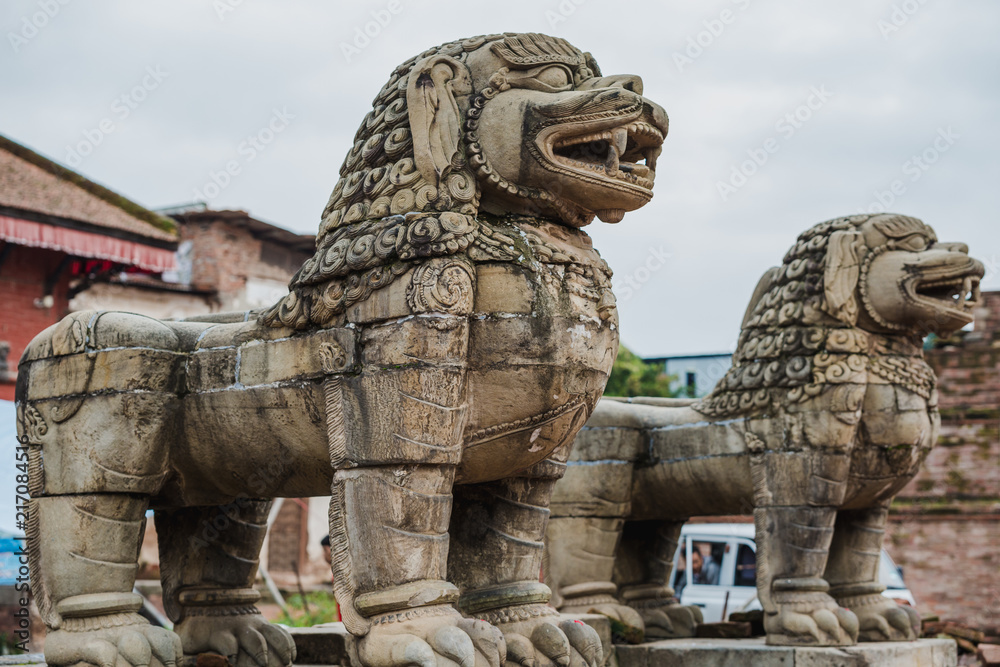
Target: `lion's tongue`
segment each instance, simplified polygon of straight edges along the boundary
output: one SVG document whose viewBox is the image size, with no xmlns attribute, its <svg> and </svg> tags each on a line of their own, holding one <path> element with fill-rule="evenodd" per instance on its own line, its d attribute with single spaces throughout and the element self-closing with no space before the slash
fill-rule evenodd
<svg viewBox="0 0 1000 667">
<path fill-rule="evenodd" d="M 625 213 L 625 209 L 602 209 L 595 212 L 597 216 L 601 221 L 608 223 L 615 223 L 620 222 L 623 218 Z"/>
</svg>

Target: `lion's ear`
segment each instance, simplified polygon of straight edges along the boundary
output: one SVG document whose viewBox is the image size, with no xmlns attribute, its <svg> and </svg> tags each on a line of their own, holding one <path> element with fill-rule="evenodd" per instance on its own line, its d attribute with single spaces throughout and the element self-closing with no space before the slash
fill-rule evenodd
<svg viewBox="0 0 1000 667">
<path fill-rule="evenodd" d="M 863 242 L 862 233 L 855 231 L 837 231 L 832 234 L 828 241 L 824 279 L 825 312 L 838 319 L 852 325 L 856 323 L 859 309 L 855 293 L 860 273 L 860 252 Z"/>
<path fill-rule="evenodd" d="M 751 319 L 758 304 L 761 300 L 774 285 L 781 274 L 781 267 L 770 267 L 763 275 L 760 279 L 753 293 L 744 315 L 741 326 L 741 330 L 746 328 Z"/>
<path fill-rule="evenodd" d="M 424 59 L 416 64 L 409 75 L 406 98 L 416 167 L 426 181 L 437 186 L 450 168 L 453 158 L 457 152 L 461 130 L 461 118 L 456 96 L 472 93 L 471 77 L 465 65 L 450 56 L 437 55 Z"/>
</svg>

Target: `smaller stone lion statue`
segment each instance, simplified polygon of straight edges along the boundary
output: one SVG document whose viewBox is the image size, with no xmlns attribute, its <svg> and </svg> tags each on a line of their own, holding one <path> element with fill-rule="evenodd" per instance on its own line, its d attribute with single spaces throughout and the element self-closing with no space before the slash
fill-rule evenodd
<svg viewBox="0 0 1000 667">
<path fill-rule="evenodd" d="M 781 265 L 764 274 L 748 307 L 731 369 L 704 400 L 630 399 L 632 403 L 604 399 L 577 438 L 567 473 L 554 492 L 548 535 L 548 580 L 561 611 L 600 611 L 653 637 L 690 636 L 700 613 L 677 602 L 668 580 L 682 524 L 691 516 L 754 514 L 757 550 L 756 581 L 769 645 L 850 645 L 857 641 L 913 640 L 919 635 L 918 613 L 881 595 L 878 566 L 888 507 L 894 495 L 913 477 L 939 434 L 935 375 L 922 357 L 922 339 L 929 333 L 948 334 L 970 323 L 984 269 L 961 243 L 939 243 L 932 229 L 916 218 L 880 213 L 824 221 L 802 234 Z"/>
</svg>

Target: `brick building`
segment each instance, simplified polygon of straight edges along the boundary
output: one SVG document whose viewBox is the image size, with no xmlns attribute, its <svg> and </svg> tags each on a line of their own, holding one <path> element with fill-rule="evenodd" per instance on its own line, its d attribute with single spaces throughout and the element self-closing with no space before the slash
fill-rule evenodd
<svg viewBox="0 0 1000 667">
<path fill-rule="evenodd" d="M 886 546 L 904 570 L 907 583 L 923 610 L 982 628 L 1000 628 L 1000 292 L 984 293 L 976 314 L 975 329 L 937 343 L 925 353 L 938 376 L 942 425 L 941 437 L 916 478 L 898 495 L 890 516 L 890 528 Z"/>
<path fill-rule="evenodd" d="M 137 312 L 159 318 L 182 318 L 208 313 L 247 310 L 271 306 L 286 294 L 288 281 L 314 250 L 315 236 L 295 233 L 253 218 L 247 212 L 238 210 L 209 210 L 200 205 L 162 211 L 178 225 L 179 235 L 176 269 L 159 276 L 132 274 L 118 274 L 79 293 L 70 304 L 71 311 L 116 309 Z"/>
<path fill-rule="evenodd" d="M 173 220 L 152 212 L 0 135 L 0 305 L 0 400 L 13 400 L 17 361 L 28 342 L 38 333 L 70 312 L 69 302 L 76 291 L 90 282 L 114 273 L 129 272 L 155 274 L 174 269 L 178 238 Z"/>
</svg>

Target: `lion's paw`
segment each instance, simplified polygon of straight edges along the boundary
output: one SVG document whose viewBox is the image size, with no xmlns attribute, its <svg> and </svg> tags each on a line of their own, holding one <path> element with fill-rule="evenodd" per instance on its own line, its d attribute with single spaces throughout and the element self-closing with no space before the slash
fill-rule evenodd
<svg viewBox="0 0 1000 667">
<path fill-rule="evenodd" d="M 832 598 L 824 593 L 806 593 L 788 595 L 775 600 L 779 609 L 777 613 L 765 613 L 764 622 L 768 645 L 832 646 L 843 646 L 855 644 L 858 636 L 859 624 L 857 616 L 851 611 L 838 605 Z"/>
<path fill-rule="evenodd" d="M 584 604 L 567 604 L 559 609 L 564 614 L 599 614 L 608 618 L 611 624 L 612 638 L 613 643 L 639 643 L 644 640 L 645 630 L 643 618 L 638 611 L 629 606 L 619 603 L 611 596 L 607 595 Z"/>
<path fill-rule="evenodd" d="M 74 665 L 80 663 L 103 667 L 113 667 L 127 665 L 134 667 L 173 667 L 182 661 L 182 645 L 178 635 L 164 628 L 152 626 L 138 614 L 122 614 L 117 620 L 122 622 L 118 625 L 96 629 L 71 630 L 61 629 L 50 632 L 46 638 L 44 652 L 46 663 L 53 666 Z M 71 619 L 75 621 L 86 619 Z"/>
<path fill-rule="evenodd" d="M 192 656 L 204 653 L 215 653 L 225 656 L 232 667 L 289 667 L 296 656 L 295 644 L 288 632 L 279 626 L 271 624 L 258 614 L 213 616 L 189 616 L 176 625 L 175 630 L 180 637 L 185 655 Z"/>
<path fill-rule="evenodd" d="M 656 603 L 646 602 L 636 604 L 637 610 L 645 625 L 646 638 L 650 640 L 682 638 L 694 637 L 696 627 L 704 621 L 700 607 L 690 605 L 681 605 L 674 599 Z"/>
<path fill-rule="evenodd" d="M 841 603 L 848 607 L 857 617 L 859 622 L 859 631 L 858 640 L 867 642 L 882 641 L 908 641 L 917 639 L 920 634 L 920 616 L 916 610 L 906 605 L 900 605 L 879 593 L 859 597 L 842 599 Z"/>
<path fill-rule="evenodd" d="M 367 667 L 502 667 L 507 654 L 503 634 L 487 622 L 464 618 L 450 606 L 431 606 L 385 615 L 373 619 L 369 633 L 357 641 L 357 652 L 360 662 Z"/>
<path fill-rule="evenodd" d="M 604 661 L 602 641 L 596 630 L 579 620 L 564 618 L 551 606 L 540 604 L 529 604 L 491 612 L 488 619 L 502 631 L 507 645 L 506 667 L 602 667 Z"/>
</svg>

